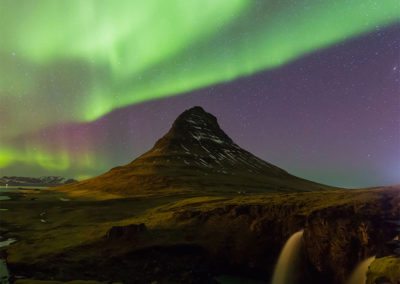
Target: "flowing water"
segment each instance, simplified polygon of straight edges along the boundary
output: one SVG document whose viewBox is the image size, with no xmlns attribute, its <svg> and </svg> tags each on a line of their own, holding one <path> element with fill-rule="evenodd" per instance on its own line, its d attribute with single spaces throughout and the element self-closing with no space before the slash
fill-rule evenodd
<svg viewBox="0 0 400 284">
<path fill-rule="evenodd" d="M 5 261 L 4 259 L 0 259 L 0 283 L 3 284 L 8 284 L 9 282 L 9 277 L 10 277 L 6 262 Z"/>
<path fill-rule="evenodd" d="M 271 284 L 295 284 L 295 278 L 299 263 L 302 246 L 303 229 L 293 234 L 287 241 L 281 252 L 276 266 L 274 272 Z"/>
<path fill-rule="evenodd" d="M 5 259 L 0 258 L 0 284 L 7 284 L 11 283 L 9 281 L 10 275 L 8 269 L 7 264 Z M 0 241 L 0 248 L 6 247 L 7 246 L 15 242 L 16 240 L 12 238 L 10 238 L 3 241 Z"/>
<path fill-rule="evenodd" d="M 366 259 L 359 263 L 353 271 L 348 281 L 347 280 L 347 284 L 365 284 L 367 279 L 367 275 L 368 269 L 371 264 L 375 259 L 375 255 L 374 257 L 370 257 Z"/>
</svg>

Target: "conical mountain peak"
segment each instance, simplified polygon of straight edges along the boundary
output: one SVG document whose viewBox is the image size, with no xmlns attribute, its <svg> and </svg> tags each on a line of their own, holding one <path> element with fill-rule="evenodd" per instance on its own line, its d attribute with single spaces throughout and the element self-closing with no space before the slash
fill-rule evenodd
<svg viewBox="0 0 400 284">
<path fill-rule="evenodd" d="M 260 159 L 238 146 L 220 127 L 215 116 L 207 112 L 200 107 L 194 107 L 185 111 L 175 120 L 167 134 L 157 141 L 153 148 L 133 162 L 135 165 L 138 161 L 142 162 L 151 160 L 155 165 L 160 164 L 160 159 L 169 161 L 176 165 L 180 164 L 184 167 L 194 167 L 198 170 L 202 170 L 213 171 L 219 173 L 231 174 L 239 171 L 251 173 L 264 173 L 270 175 L 277 175 L 286 174 L 286 172 Z"/>
<path fill-rule="evenodd" d="M 134 194 L 142 192 L 173 190 L 189 190 L 248 191 L 289 191 L 296 190 L 307 191 L 317 189 L 321 190 L 321 185 L 296 178 L 285 171 L 257 157 L 235 144 L 220 127 L 215 116 L 207 112 L 200 107 L 193 107 L 183 112 L 173 123 L 171 128 L 150 150 L 126 165 L 117 167 L 98 177 L 70 186 L 79 189 L 91 188 L 93 190 L 102 190 L 113 193 Z"/>
<path fill-rule="evenodd" d="M 196 106 L 185 111 L 175 120 L 169 132 L 156 143 L 155 148 L 163 148 L 168 147 L 168 148 L 184 144 L 186 148 L 196 146 L 194 145 L 210 146 L 210 144 L 233 144 L 233 142 L 220 127 L 215 116 L 205 111 L 202 107 Z"/>
<path fill-rule="evenodd" d="M 186 110 L 181 114 L 178 117 L 173 124 L 173 128 L 176 127 L 183 127 L 187 125 L 188 123 L 188 126 L 193 126 L 193 125 L 197 126 L 210 127 L 210 126 L 214 127 L 218 126 L 219 128 L 218 123 L 216 117 L 209 113 L 205 111 L 202 107 L 198 106 L 196 106 Z"/>
</svg>

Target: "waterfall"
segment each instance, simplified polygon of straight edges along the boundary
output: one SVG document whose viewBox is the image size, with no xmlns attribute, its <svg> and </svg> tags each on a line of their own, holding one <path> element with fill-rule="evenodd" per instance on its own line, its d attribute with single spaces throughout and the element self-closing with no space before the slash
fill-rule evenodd
<svg viewBox="0 0 400 284">
<path fill-rule="evenodd" d="M 298 267 L 301 250 L 302 246 L 302 242 L 303 230 L 302 230 L 295 233 L 288 239 L 281 252 L 277 263 L 274 272 L 271 284 L 294 284 L 296 273 Z"/>
<path fill-rule="evenodd" d="M 347 280 L 347 284 L 365 284 L 367 279 L 367 273 L 368 269 L 371 264 L 375 259 L 375 255 L 374 257 L 370 257 L 366 259 L 359 263 L 353 271 L 348 281 Z"/>
<path fill-rule="evenodd" d="M 0 257 L 0 283 L 3 284 L 9 284 L 9 280 L 10 276 L 9 273 L 5 259 L 1 259 Z"/>
</svg>

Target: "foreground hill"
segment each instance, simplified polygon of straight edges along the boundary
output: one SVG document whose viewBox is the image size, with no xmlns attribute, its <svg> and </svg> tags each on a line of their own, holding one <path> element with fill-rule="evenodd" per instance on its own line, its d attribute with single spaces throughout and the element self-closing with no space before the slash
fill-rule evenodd
<svg viewBox="0 0 400 284">
<path fill-rule="evenodd" d="M 219 126 L 216 118 L 199 107 L 194 107 L 184 112 L 176 119 L 168 133 L 158 140 L 152 149 L 125 166 L 115 167 L 103 175 L 59 189 L 77 193 L 86 192 L 107 192 L 111 194 L 130 195 L 177 191 L 205 190 L 209 191 L 254 192 L 278 192 L 327 190 L 332 188 L 296 177 L 277 167 L 257 157 L 235 144 L 232 140 Z"/>
<path fill-rule="evenodd" d="M 30 279 L 20 283 L 34 283 L 31 279 L 68 281 L 75 280 L 96 280 L 102 283 L 234 283 L 214 281 L 223 274 L 260 280 L 268 284 L 280 252 L 287 239 L 297 231 L 303 230 L 302 251 L 297 283 L 320 284 L 343 284 L 360 261 L 372 256 L 377 256 L 368 273 L 368 284 L 397 283 L 400 278 L 399 240 L 400 187 L 359 190 L 338 190 L 284 193 L 257 193 L 251 194 L 194 192 L 188 194 L 121 198 L 104 200 L 93 200 L 76 198 L 62 199 L 64 195 L 54 190 L 42 190 L 31 194 L 18 191 L 10 194 L 11 199 L 2 203 L 2 209 L 0 221 L 0 232 L 3 237 L 17 240 L 7 248 L 5 254 L 11 274 Z M 252 283 L 246 279 L 238 283 Z"/>
</svg>

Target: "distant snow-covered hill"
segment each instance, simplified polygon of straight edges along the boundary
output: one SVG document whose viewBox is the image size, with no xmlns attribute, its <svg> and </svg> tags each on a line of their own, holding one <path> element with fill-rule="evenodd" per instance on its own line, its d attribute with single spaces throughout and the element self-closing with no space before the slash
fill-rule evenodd
<svg viewBox="0 0 400 284">
<path fill-rule="evenodd" d="M 69 184 L 75 182 L 77 181 L 73 179 L 70 179 L 58 176 L 45 176 L 36 178 L 34 177 L 28 177 L 8 176 L 4 176 L 0 178 L 0 186 L 51 186 L 55 186 Z"/>
</svg>

